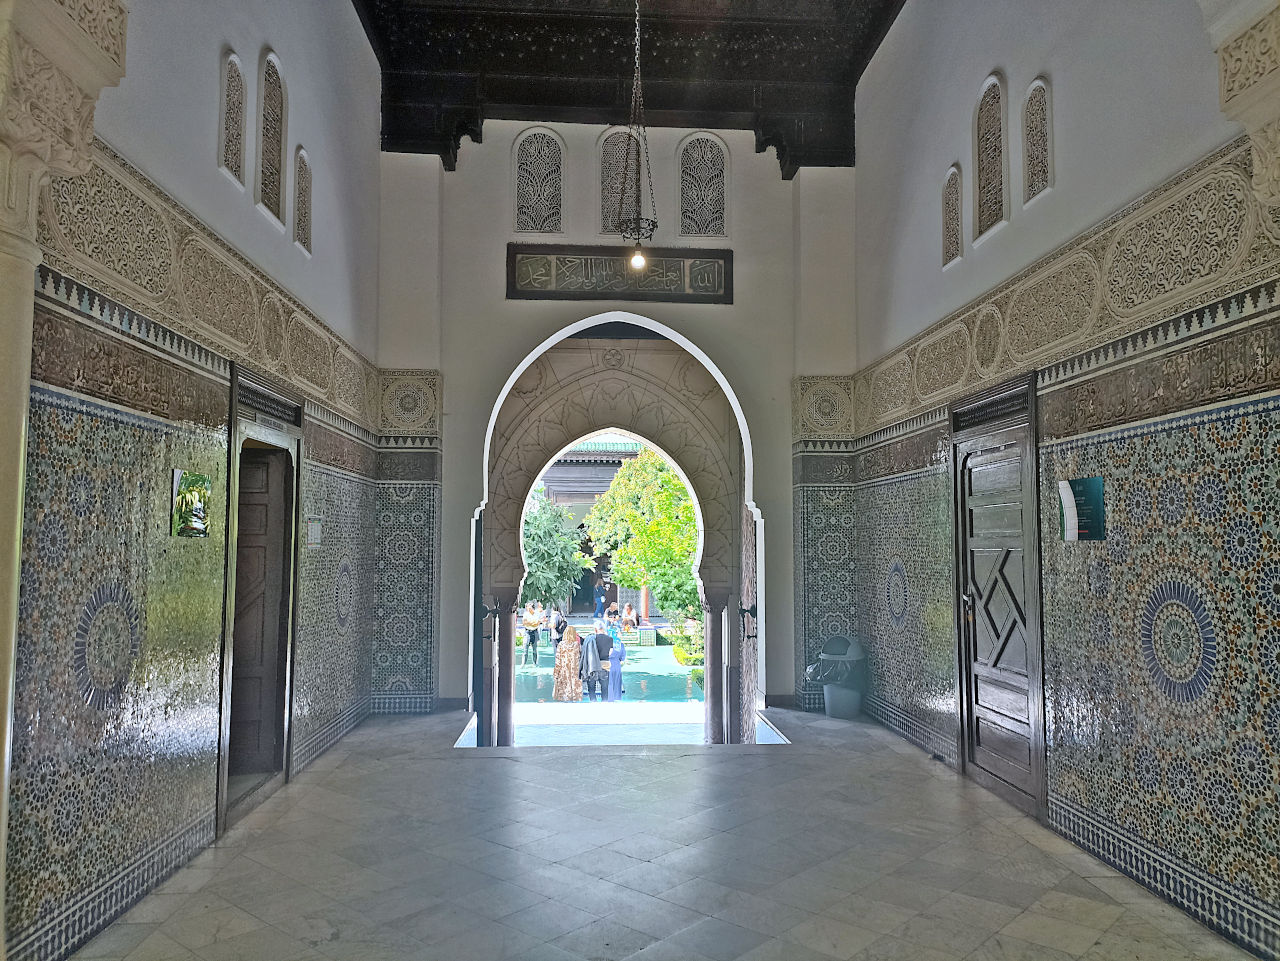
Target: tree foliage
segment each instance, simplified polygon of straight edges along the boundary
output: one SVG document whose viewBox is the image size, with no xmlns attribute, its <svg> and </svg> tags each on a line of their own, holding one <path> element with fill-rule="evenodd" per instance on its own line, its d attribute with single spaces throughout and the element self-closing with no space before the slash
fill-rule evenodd
<svg viewBox="0 0 1280 961">
<path fill-rule="evenodd" d="M 596 502 L 585 521 L 596 552 L 612 556 L 612 579 L 621 586 L 636 589 L 648 586 L 658 609 L 670 615 L 698 606 L 697 586 L 693 576 L 693 560 L 697 545 L 697 529 L 693 501 L 680 477 L 657 453 L 644 448 L 637 457 L 623 463 L 606 492 Z"/>
<path fill-rule="evenodd" d="M 522 604 L 530 600 L 554 601 L 571 595 L 583 570 L 594 569 L 594 561 L 579 550 L 581 536 L 567 509 L 551 502 L 542 488 L 536 488 L 531 497 L 531 508 L 526 512 L 523 530 L 523 547 L 527 571 L 521 598 Z"/>
</svg>

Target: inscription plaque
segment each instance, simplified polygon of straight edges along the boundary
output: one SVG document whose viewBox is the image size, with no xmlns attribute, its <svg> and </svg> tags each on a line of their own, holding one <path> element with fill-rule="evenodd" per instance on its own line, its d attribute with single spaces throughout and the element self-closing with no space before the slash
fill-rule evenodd
<svg viewBox="0 0 1280 961">
<path fill-rule="evenodd" d="M 639 270 L 630 267 L 633 246 L 582 246 L 509 243 L 507 247 L 507 299 L 610 300 L 732 304 L 732 250 L 723 249 L 685 248 L 644 248 L 647 264 Z"/>
</svg>

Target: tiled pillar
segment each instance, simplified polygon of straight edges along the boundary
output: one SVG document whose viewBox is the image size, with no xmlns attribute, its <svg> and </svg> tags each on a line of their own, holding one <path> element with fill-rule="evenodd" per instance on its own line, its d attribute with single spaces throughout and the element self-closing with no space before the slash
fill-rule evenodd
<svg viewBox="0 0 1280 961">
<path fill-rule="evenodd" d="M 34 271 L 42 256 L 35 242 L 39 188 L 50 173 L 74 175 L 88 171 L 93 107 L 102 86 L 117 83 L 122 74 L 126 10 L 115 0 L 96 0 L 79 6 L 77 23 L 62 7 L 47 0 L 16 0 L 0 5 L 0 183 L 0 353 L 0 898 L 3 890 L 10 770 L 15 655 L 34 300 Z"/>
</svg>

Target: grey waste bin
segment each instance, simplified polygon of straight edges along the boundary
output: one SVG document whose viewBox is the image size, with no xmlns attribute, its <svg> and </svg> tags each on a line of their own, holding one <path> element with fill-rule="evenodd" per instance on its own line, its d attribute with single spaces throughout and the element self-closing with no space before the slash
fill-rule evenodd
<svg viewBox="0 0 1280 961">
<path fill-rule="evenodd" d="M 854 718 L 860 713 L 865 687 L 865 650 L 858 641 L 840 637 L 833 637 L 825 644 L 818 661 L 808 667 L 806 675 L 811 682 L 821 684 L 823 688 L 825 713 L 831 717 L 846 719 Z"/>
</svg>

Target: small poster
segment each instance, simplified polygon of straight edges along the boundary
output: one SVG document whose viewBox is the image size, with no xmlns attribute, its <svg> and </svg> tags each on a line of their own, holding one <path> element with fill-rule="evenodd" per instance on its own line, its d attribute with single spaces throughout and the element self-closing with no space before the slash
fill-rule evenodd
<svg viewBox="0 0 1280 961">
<path fill-rule="evenodd" d="M 322 542 L 322 519 L 320 515 L 307 515 L 305 525 L 305 542 L 307 548 L 316 548 L 320 546 Z"/>
<path fill-rule="evenodd" d="M 208 523 L 208 512 L 211 495 L 211 480 L 208 475 L 174 468 L 173 475 L 171 518 L 171 536 L 201 538 L 209 536 Z"/>
<path fill-rule="evenodd" d="M 1104 492 L 1104 485 L 1102 476 L 1059 481 L 1058 487 L 1060 500 L 1060 520 L 1062 539 L 1067 542 L 1078 541 L 1102 541 L 1106 539 Z"/>
</svg>

